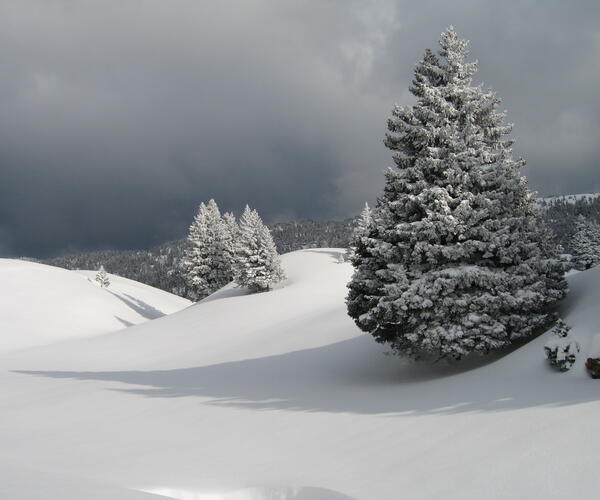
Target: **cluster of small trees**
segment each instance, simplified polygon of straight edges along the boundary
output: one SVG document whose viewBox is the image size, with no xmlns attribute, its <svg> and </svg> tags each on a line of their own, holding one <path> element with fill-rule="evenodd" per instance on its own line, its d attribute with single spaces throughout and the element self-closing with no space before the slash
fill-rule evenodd
<svg viewBox="0 0 600 500">
<path fill-rule="evenodd" d="M 478 65 L 467 60 L 467 43 L 451 27 L 441 35 L 439 53 L 428 50 L 416 67 L 411 92 L 418 100 L 414 106 L 394 108 L 384 144 L 394 153 L 395 168 L 388 169 L 384 191 L 373 210 L 365 209 L 353 238 L 351 258 L 355 271 L 348 287 L 347 306 L 349 314 L 360 328 L 374 336 L 378 342 L 389 344 L 394 351 L 413 358 L 461 358 L 473 352 L 488 353 L 534 333 L 555 320 L 548 308 L 566 294 L 564 267 L 558 258 L 549 233 L 539 216 L 520 169 L 525 162 L 512 156 L 510 139 L 511 125 L 504 123 L 504 113 L 497 110 L 500 100 L 493 91 L 471 84 Z"/>
<path fill-rule="evenodd" d="M 221 214 L 216 202 L 212 199 L 207 203 L 201 203 L 197 214 L 190 228 L 188 236 L 188 245 L 183 263 L 189 288 L 194 299 L 199 300 L 209 295 L 233 280 L 240 286 L 244 286 L 254 292 L 269 290 L 274 284 L 285 278 L 276 248 L 269 230 L 263 223 L 258 213 L 247 205 L 238 223 L 232 213 Z"/>
</svg>

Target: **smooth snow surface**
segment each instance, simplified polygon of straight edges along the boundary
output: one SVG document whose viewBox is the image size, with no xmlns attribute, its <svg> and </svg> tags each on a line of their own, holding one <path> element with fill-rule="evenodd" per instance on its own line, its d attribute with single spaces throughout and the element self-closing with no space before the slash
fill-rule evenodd
<svg viewBox="0 0 600 500">
<path fill-rule="evenodd" d="M 547 366 L 543 349 L 550 332 L 485 366 L 472 363 L 461 373 L 451 367 L 409 364 L 383 353 L 385 349 L 357 330 L 346 314 L 344 300 L 352 266 L 338 263 L 339 249 L 311 249 L 285 255 L 282 262 L 289 279 L 274 291 L 252 295 L 231 286 L 182 311 L 119 332 L 0 355 L 0 443 L 0 499 L 40 499 L 38 477 L 43 483 L 43 500 L 79 500 L 83 498 L 134 499 L 155 495 L 186 500 L 249 500 L 542 499 L 590 498 L 599 486 L 597 468 L 600 437 L 600 381 L 587 377 L 583 364 L 599 331 L 600 267 L 570 276 L 571 293 L 561 308 L 582 351 L 572 371 L 560 374 Z"/>
<path fill-rule="evenodd" d="M 94 280 L 97 271 L 70 271 L 55 267 L 20 260 L 0 259 L 0 313 L 2 332 L 0 336 L 0 352 L 53 343 L 57 341 L 101 334 L 114 331 L 177 311 L 191 304 L 188 300 L 137 282 L 109 274 L 111 285 L 103 290 Z"/>
</svg>

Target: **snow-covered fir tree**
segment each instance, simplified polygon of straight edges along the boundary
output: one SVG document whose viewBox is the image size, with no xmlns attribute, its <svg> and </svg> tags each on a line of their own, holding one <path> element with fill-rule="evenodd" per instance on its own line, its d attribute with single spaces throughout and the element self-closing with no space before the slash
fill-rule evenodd
<svg viewBox="0 0 600 500">
<path fill-rule="evenodd" d="M 246 206 L 239 222 L 239 229 L 236 246 L 234 269 L 235 281 L 241 286 L 245 286 L 254 292 L 267 291 L 275 284 L 285 278 L 278 253 L 269 229 L 263 223 L 257 211 Z"/>
<path fill-rule="evenodd" d="M 100 287 L 105 288 L 109 287 L 110 283 L 110 280 L 106 271 L 103 265 L 101 265 L 95 277 L 95 281 L 99 284 Z"/>
<path fill-rule="evenodd" d="M 222 217 L 216 202 L 211 199 L 207 204 L 201 203 L 197 214 L 190 228 L 188 236 L 188 243 L 183 264 L 187 281 L 194 299 L 199 300 L 214 292 L 231 281 L 233 276 L 232 272 L 233 250 L 231 233 L 233 226 L 230 216 Z"/>
<path fill-rule="evenodd" d="M 580 270 L 585 270 L 600 264 L 600 225 L 586 218 L 582 215 L 578 215 L 575 224 L 575 231 L 571 243 L 575 267 Z"/>
<path fill-rule="evenodd" d="M 355 250 L 352 259 L 355 271 L 350 283 L 347 301 L 348 312 L 360 328 L 373 335 L 378 342 L 388 343 L 395 352 L 415 358 L 427 357 L 459 359 L 472 352 L 487 353 L 533 333 L 552 319 L 547 308 L 566 294 L 563 267 L 547 241 L 525 180 L 519 173 L 524 161 L 512 159 L 511 142 L 507 137 L 512 127 L 504 122 L 504 114 L 496 109 L 500 101 L 494 92 L 471 84 L 478 65 L 467 61 L 467 44 L 451 27 L 441 35 L 439 53 L 428 50 L 417 66 L 410 90 L 418 102 L 412 106 L 395 108 L 389 121 L 385 144 L 394 154 L 395 167 L 387 170 L 384 192 L 377 201 L 370 230 Z"/>
<path fill-rule="evenodd" d="M 229 260 L 231 269 L 232 269 L 231 274 L 233 280 L 233 267 L 235 258 L 236 244 L 239 234 L 239 227 L 235 217 L 232 212 L 226 212 L 222 218 L 225 226 L 224 237 L 224 243 L 226 250 L 226 256 Z"/>
<path fill-rule="evenodd" d="M 369 206 L 366 202 L 365 205 L 355 224 L 346 254 L 348 260 L 351 260 L 354 253 L 354 249 L 360 244 L 360 240 L 368 235 L 373 220 L 371 208 Z"/>
</svg>

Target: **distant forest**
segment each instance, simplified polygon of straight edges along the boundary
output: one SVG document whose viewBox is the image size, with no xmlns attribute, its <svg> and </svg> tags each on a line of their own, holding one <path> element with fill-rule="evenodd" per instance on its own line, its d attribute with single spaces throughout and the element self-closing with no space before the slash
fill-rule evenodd
<svg viewBox="0 0 600 500">
<path fill-rule="evenodd" d="M 185 239 L 165 243 L 148 250 L 108 250 L 87 252 L 44 260 L 39 262 L 68 269 L 98 269 L 102 264 L 108 272 L 147 284 L 181 296 L 188 296 L 188 292 L 181 268 L 181 263 L 186 243 Z M 279 253 L 285 253 L 301 249 L 320 247 L 347 247 L 354 223 L 354 218 L 341 221 L 327 221 L 305 220 L 273 224 L 269 225 Z M 556 244 L 562 246 L 564 252 L 570 253 L 575 217 L 581 214 L 590 219 L 600 223 L 600 194 L 577 197 L 572 196 L 566 197 L 542 198 L 537 202 L 543 217 L 554 233 Z"/>
<path fill-rule="evenodd" d="M 566 253 L 571 253 L 571 242 L 575 229 L 574 221 L 578 215 L 582 215 L 595 222 L 600 223 L 600 193 L 595 193 L 590 195 L 572 196 L 562 196 L 550 198 L 542 198 L 537 201 L 540 208 L 544 219 L 548 225 L 554 232 L 557 243 L 561 245 Z"/>
</svg>

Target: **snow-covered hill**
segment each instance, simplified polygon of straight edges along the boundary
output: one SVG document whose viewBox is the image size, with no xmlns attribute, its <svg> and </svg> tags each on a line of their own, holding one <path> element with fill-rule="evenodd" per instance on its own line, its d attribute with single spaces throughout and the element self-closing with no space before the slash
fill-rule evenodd
<svg viewBox="0 0 600 500">
<path fill-rule="evenodd" d="M 599 318 L 600 268 L 570 276 L 572 291 L 562 309 L 583 349 L 576 367 L 564 375 L 549 369 L 542 352 L 548 333 L 490 364 L 458 371 L 449 367 L 414 365 L 384 354 L 383 348 L 358 331 L 344 311 L 345 285 L 352 271 L 349 264 L 337 264 L 339 250 L 317 249 L 285 254 L 283 261 L 289 279 L 280 289 L 250 296 L 230 285 L 195 306 L 119 332 L 0 355 L 0 443 L 0 498 L 25 499 L 65 500 L 86 498 L 135 499 L 158 495 L 189 500 L 367 500 L 457 498 L 463 499 L 588 498 L 597 490 L 597 446 L 600 436 L 600 382 L 587 377 L 582 363 L 593 348 Z"/>
<path fill-rule="evenodd" d="M 0 351 L 14 350 L 79 337 L 96 335 L 117 330 L 174 312 L 189 305 L 190 301 L 168 293 L 118 276 L 110 275 L 111 285 L 106 289 L 101 288 L 93 281 L 97 271 L 82 271 L 76 272 L 25 261 L 0 259 L 0 316 L 1 320 Z"/>
</svg>

